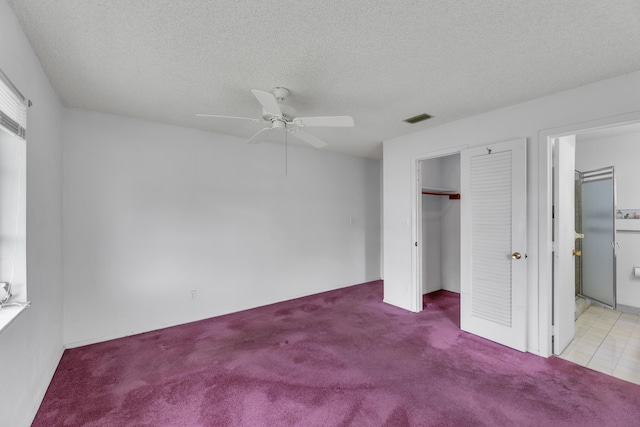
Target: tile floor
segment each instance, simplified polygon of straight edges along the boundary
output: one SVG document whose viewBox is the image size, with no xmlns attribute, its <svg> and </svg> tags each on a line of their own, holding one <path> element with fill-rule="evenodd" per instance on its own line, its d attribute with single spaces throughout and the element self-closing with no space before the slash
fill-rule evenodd
<svg viewBox="0 0 640 427">
<path fill-rule="evenodd" d="M 640 316 L 595 306 L 591 306 L 575 321 L 575 338 L 560 356 L 564 359 L 636 384 L 640 384 Z"/>
</svg>

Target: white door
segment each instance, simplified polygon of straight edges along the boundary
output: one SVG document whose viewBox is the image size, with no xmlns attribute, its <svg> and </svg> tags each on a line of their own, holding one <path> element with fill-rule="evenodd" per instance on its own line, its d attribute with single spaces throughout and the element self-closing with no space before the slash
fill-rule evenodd
<svg viewBox="0 0 640 427">
<path fill-rule="evenodd" d="M 527 344 L 526 318 L 527 314 L 526 299 L 526 233 L 527 229 L 526 212 L 526 138 L 464 150 L 461 154 L 461 329 L 474 334 L 524 352 Z"/>
<path fill-rule="evenodd" d="M 573 252 L 575 248 L 575 135 L 571 135 L 554 139 L 553 151 L 554 169 L 554 212 L 553 216 L 554 232 L 554 266 L 553 289 L 554 294 L 553 321 L 554 326 L 553 353 L 559 355 L 574 338 L 575 285 L 575 262 Z"/>
</svg>

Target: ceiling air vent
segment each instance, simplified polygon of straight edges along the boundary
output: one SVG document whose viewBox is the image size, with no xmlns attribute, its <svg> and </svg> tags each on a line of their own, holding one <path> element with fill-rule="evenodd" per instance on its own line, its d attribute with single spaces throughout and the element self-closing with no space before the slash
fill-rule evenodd
<svg viewBox="0 0 640 427">
<path fill-rule="evenodd" d="M 408 123 L 413 124 L 432 118 L 433 117 L 429 115 L 424 113 L 410 118 L 405 119 L 404 121 Z"/>
</svg>

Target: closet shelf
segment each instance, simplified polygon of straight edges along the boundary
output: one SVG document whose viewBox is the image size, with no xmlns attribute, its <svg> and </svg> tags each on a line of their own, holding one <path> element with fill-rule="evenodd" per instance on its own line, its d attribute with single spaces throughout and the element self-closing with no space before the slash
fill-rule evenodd
<svg viewBox="0 0 640 427">
<path fill-rule="evenodd" d="M 422 194 L 431 195 L 444 196 L 448 196 L 450 200 L 458 200 L 461 198 L 460 194 L 453 190 L 433 188 L 422 188 Z"/>
</svg>

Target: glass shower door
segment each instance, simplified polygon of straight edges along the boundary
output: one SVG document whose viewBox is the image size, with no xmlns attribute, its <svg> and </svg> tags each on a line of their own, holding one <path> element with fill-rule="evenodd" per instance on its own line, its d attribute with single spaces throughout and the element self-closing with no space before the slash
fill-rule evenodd
<svg viewBox="0 0 640 427">
<path fill-rule="evenodd" d="M 615 245 L 615 190 L 614 171 L 613 166 L 601 169 L 581 173 L 582 186 L 582 232 L 584 236 L 582 243 L 582 275 L 581 294 L 587 298 L 615 308 L 616 304 L 616 272 Z"/>
</svg>

